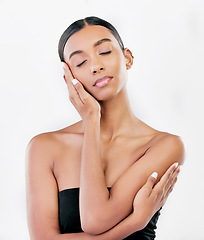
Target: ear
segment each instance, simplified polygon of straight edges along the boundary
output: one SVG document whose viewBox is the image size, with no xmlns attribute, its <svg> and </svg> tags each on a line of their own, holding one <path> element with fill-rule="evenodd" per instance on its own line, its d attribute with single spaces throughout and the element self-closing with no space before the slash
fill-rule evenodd
<svg viewBox="0 0 204 240">
<path fill-rule="evenodd" d="M 130 69 L 133 64 L 133 60 L 134 58 L 131 51 L 127 48 L 124 49 L 124 54 L 126 61 L 126 66 L 127 70 Z"/>
</svg>

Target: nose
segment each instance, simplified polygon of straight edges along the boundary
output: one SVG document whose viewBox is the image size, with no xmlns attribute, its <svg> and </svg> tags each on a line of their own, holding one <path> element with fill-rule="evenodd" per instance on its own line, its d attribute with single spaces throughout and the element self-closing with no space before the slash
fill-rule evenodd
<svg viewBox="0 0 204 240">
<path fill-rule="evenodd" d="M 104 71 L 105 68 L 102 62 L 95 60 L 96 61 L 92 61 L 91 70 L 92 74 L 94 74 L 94 75 L 103 71 Z"/>
</svg>

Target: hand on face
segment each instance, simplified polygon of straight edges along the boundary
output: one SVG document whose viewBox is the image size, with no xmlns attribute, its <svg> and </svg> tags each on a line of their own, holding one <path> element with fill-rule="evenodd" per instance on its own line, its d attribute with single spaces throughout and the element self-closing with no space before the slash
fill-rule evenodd
<svg viewBox="0 0 204 240">
<path fill-rule="evenodd" d="M 101 116 L 100 111 L 100 104 L 85 90 L 83 86 L 78 80 L 74 79 L 73 75 L 67 63 L 63 62 L 62 61 L 62 66 L 64 70 L 64 78 L 66 82 L 68 89 L 69 94 L 69 98 L 71 102 L 74 106 L 80 115 L 83 121 L 86 122 L 90 117 L 95 116 L 99 117 Z"/>
</svg>

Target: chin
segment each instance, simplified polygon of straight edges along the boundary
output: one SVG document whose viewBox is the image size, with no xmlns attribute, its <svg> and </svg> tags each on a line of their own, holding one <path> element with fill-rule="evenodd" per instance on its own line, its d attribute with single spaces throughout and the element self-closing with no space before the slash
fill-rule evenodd
<svg viewBox="0 0 204 240">
<path fill-rule="evenodd" d="M 92 96 L 98 101 L 104 101 L 109 100 L 116 97 L 120 91 L 121 90 L 110 88 L 105 88 L 107 89 L 103 88 L 105 89 L 101 89 L 101 91 L 99 91 L 93 95 L 92 93 Z"/>
<path fill-rule="evenodd" d="M 91 92 L 89 91 L 85 88 L 86 91 L 93 97 L 98 101 L 105 101 L 116 97 L 119 93 L 125 86 L 126 85 L 126 81 L 120 81 L 122 82 L 118 82 L 118 84 L 109 85 L 109 84 L 103 87 L 97 87 L 92 91 Z"/>
</svg>

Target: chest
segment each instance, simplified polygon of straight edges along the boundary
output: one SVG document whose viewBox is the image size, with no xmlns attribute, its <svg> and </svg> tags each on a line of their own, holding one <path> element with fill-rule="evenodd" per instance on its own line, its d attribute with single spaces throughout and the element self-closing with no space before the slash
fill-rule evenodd
<svg viewBox="0 0 204 240">
<path fill-rule="evenodd" d="M 149 146 L 149 141 L 146 139 L 121 139 L 120 141 L 109 143 L 101 143 L 101 160 L 104 171 L 105 178 L 107 186 L 112 186 L 117 179 L 133 164 L 144 155 Z M 57 182 L 59 190 L 60 191 L 64 189 L 72 188 L 80 186 L 80 176 L 81 156 L 83 139 L 78 139 L 78 142 L 72 142 L 72 146 L 63 146 L 55 162 L 54 172 Z"/>
</svg>

